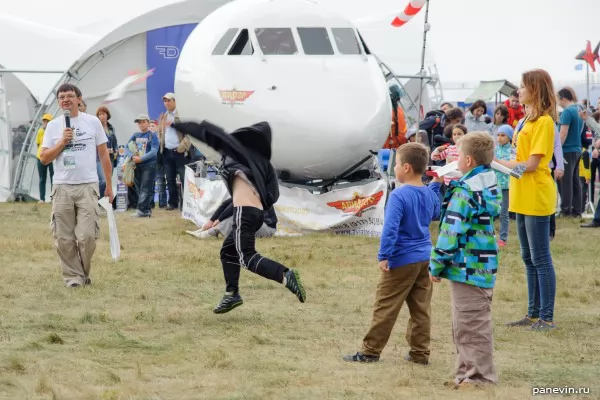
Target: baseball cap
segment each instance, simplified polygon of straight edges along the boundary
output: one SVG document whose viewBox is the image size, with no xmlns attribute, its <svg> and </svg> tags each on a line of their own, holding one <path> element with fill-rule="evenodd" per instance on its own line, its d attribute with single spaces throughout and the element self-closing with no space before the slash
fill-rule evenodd
<svg viewBox="0 0 600 400">
<path fill-rule="evenodd" d="M 47 113 L 43 115 L 42 120 L 46 120 L 50 121 L 54 118 L 53 117 L 51 114 Z"/>
<path fill-rule="evenodd" d="M 139 121 L 144 121 L 142 120 L 150 121 L 150 119 L 148 115 L 144 114 L 139 114 L 135 120 L 134 121 L 136 124 Z"/>
<path fill-rule="evenodd" d="M 165 94 L 162 98 L 163 100 L 166 99 L 175 99 L 175 94 L 171 92 L 169 92 Z"/>
</svg>

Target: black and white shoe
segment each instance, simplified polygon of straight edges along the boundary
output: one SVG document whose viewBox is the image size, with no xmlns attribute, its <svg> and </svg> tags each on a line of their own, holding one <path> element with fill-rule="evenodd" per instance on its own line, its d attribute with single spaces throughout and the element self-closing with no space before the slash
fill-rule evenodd
<svg viewBox="0 0 600 400">
<path fill-rule="evenodd" d="M 285 275 L 286 281 L 286 287 L 293 293 L 297 296 L 300 302 L 304 303 L 306 298 L 306 293 L 301 281 L 298 271 L 290 269 Z"/>
<path fill-rule="evenodd" d="M 228 294 L 226 293 L 216 308 L 212 311 L 217 314 L 221 314 L 226 313 L 243 304 L 243 301 L 239 293 L 233 294 Z"/>
</svg>

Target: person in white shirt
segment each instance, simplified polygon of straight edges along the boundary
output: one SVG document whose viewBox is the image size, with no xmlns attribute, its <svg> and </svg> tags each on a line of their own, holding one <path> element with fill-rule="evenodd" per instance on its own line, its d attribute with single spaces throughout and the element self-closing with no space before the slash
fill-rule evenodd
<svg viewBox="0 0 600 400">
<path fill-rule="evenodd" d="M 66 128 L 66 120 L 64 116 L 59 116 L 48 123 L 43 140 L 40 160 L 45 166 L 54 161 L 54 184 L 51 195 L 52 205 L 51 228 L 62 269 L 63 280 L 67 287 L 77 287 L 91 284 L 90 274 L 92 257 L 96 247 L 96 243 L 99 233 L 99 211 L 97 202 L 100 196 L 98 176 L 96 166 L 96 152 L 98 152 L 107 183 L 104 195 L 112 202 L 113 198 L 111 176 L 112 167 L 106 143 L 107 139 L 100 121 L 96 116 L 80 112 L 79 107 L 82 100 L 82 93 L 77 86 L 65 82 L 57 89 L 57 100 L 61 109 L 70 111 L 70 128 Z"/>
<path fill-rule="evenodd" d="M 185 182 L 185 167 L 186 163 L 190 162 L 190 153 L 191 143 L 189 139 L 171 127 L 172 123 L 179 122 L 179 117 L 176 108 L 175 93 L 166 93 L 163 97 L 163 101 L 166 109 L 166 113 L 160 115 L 158 127 L 160 145 L 159 156 L 161 156 L 165 171 L 168 191 L 168 203 L 167 210 L 176 210 L 180 209 L 179 202 L 179 193 L 176 182 L 176 178 L 178 174 L 181 183 Z"/>
</svg>

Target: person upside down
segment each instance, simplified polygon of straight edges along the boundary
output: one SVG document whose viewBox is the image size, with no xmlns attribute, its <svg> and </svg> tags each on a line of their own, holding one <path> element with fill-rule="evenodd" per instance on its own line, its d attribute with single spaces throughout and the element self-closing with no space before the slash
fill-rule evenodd
<svg viewBox="0 0 600 400">
<path fill-rule="evenodd" d="M 180 122 L 172 125 L 174 129 L 205 143 L 223 155 L 221 173 L 233 201 L 233 221 L 232 228 L 222 246 L 220 254 L 226 286 L 226 293 L 213 312 L 219 314 L 228 312 L 243 304 L 239 291 L 239 276 L 242 267 L 265 278 L 281 283 L 293 293 L 304 303 L 306 299 L 306 294 L 298 272 L 259 254 L 255 248 L 256 232 L 263 226 L 264 210 L 269 210 L 279 199 L 279 186 L 276 173 L 271 163 L 271 129 L 269 124 L 265 122 L 242 128 L 228 134 L 221 128 L 207 121 L 199 122 Z"/>
</svg>

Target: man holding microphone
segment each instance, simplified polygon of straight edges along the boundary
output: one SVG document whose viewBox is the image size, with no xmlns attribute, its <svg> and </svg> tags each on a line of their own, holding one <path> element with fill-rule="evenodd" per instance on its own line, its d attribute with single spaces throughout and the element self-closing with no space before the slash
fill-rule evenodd
<svg viewBox="0 0 600 400">
<path fill-rule="evenodd" d="M 42 145 L 40 160 L 45 166 L 54 161 L 54 184 L 51 196 L 52 202 L 51 228 L 62 269 L 63 280 L 67 287 L 78 287 L 91 284 L 90 274 L 91 262 L 99 233 L 99 211 L 97 202 L 100 196 L 96 160 L 97 151 L 106 179 L 106 189 L 104 195 L 112 202 L 113 198 L 111 177 L 112 167 L 106 143 L 107 139 L 100 121 L 96 116 L 80 112 L 78 107 L 82 101 L 82 94 L 77 86 L 65 82 L 57 89 L 57 100 L 65 116 L 60 116 L 48 123 Z"/>
</svg>

